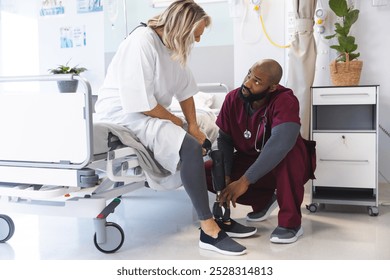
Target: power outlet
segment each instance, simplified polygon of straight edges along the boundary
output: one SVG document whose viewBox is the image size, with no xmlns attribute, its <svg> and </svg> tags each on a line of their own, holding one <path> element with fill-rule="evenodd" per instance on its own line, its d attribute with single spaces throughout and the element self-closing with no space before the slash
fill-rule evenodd
<svg viewBox="0 0 390 280">
<path fill-rule="evenodd" d="M 372 6 L 387 6 L 389 2 L 388 0 L 372 0 Z"/>
</svg>

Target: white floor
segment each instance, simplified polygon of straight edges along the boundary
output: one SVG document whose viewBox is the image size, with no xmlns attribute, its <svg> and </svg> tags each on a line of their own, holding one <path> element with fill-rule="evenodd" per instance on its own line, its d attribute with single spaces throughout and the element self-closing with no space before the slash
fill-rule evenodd
<svg viewBox="0 0 390 280">
<path fill-rule="evenodd" d="M 379 191 L 379 215 L 375 217 L 369 216 L 365 206 L 334 206 L 329 205 L 315 213 L 311 213 L 304 207 L 310 200 L 308 193 L 302 206 L 304 235 L 295 243 L 286 245 L 270 244 L 269 235 L 277 225 L 277 211 L 273 212 L 270 218 L 265 222 L 250 223 L 258 228 L 258 232 L 254 237 L 238 240 L 249 249 L 247 255 L 236 257 L 225 256 L 198 248 L 199 231 L 192 207 L 186 193 L 181 189 L 169 192 L 158 192 L 145 188 L 130 193 L 122 198 L 122 202 L 108 220 L 119 224 L 125 232 L 125 240 L 121 249 L 114 254 L 104 254 L 97 250 L 93 242 L 94 226 L 92 219 L 42 216 L 7 213 L 15 222 L 15 234 L 7 243 L 0 243 L 0 260 L 159 260 L 222 260 L 226 259 L 275 260 L 390 260 L 390 206 L 386 206 L 390 200 L 390 185 L 381 185 Z M 246 223 L 244 217 L 250 208 L 241 206 L 233 210 L 232 216 L 238 221 Z"/>
</svg>

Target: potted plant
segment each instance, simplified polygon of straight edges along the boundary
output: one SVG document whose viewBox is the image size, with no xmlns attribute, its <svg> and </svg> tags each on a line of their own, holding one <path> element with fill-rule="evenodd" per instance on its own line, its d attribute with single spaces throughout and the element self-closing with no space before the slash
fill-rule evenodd
<svg viewBox="0 0 390 280">
<path fill-rule="evenodd" d="M 357 51 L 358 46 L 355 41 L 355 37 L 350 34 L 351 27 L 358 20 L 359 14 L 359 10 L 348 6 L 347 0 L 329 0 L 329 8 L 342 20 L 334 24 L 335 27 L 334 34 L 324 37 L 327 39 L 337 39 L 337 44 L 331 45 L 330 47 L 338 52 L 338 56 L 330 65 L 332 83 L 337 86 L 349 86 L 358 85 L 359 83 L 363 62 L 356 59 L 361 55 Z"/>
<path fill-rule="evenodd" d="M 51 69 L 47 70 L 52 74 L 71 74 L 78 75 L 83 72 L 88 70 L 84 67 L 78 67 L 78 65 L 77 65 L 73 67 L 68 66 L 69 62 L 69 61 L 64 65 L 58 65 L 58 67 Z M 77 90 L 78 84 L 78 80 L 66 80 L 62 81 L 57 81 L 57 84 L 60 92 L 76 92 Z"/>
</svg>

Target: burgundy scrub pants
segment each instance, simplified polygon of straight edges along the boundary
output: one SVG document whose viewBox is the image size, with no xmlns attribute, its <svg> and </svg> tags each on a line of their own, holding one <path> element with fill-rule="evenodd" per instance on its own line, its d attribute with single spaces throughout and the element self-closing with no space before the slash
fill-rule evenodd
<svg viewBox="0 0 390 280">
<path fill-rule="evenodd" d="M 301 205 L 303 201 L 304 193 L 304 184 L 310 179 L 314 179 L 315 161 L 315 142 L 305 140 L 299 137 L 296 144 L 281 162 L 271 171 L 256 182 L 256 183 L 249 186 L 248 191 L 237 199 L 237 203 L 251 206 L 255 212 L 263 210 L 271 200 L 272 196 L 276 189 L 278 205 L 279 203 L 278 225 L 283 227 L 294 228 L 301 225 Z M 253 162 L 254 160 L 236 153 L 233 159 L 233 164 L 231 176 L 232 181 L 238 180 L 245 172 Z M 212 161 L 205 162 L 208 190 L 214 192 L 212 185 L 211 171 Z"/>
</svg>

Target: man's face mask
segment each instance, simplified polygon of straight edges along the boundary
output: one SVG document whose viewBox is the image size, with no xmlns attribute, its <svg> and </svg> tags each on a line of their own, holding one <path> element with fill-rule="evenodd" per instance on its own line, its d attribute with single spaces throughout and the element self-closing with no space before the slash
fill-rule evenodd
<svg viewBox="0 0 390 280">
<path fill-rule="evenodd" d="M 268 95 L 270 87 L 259 93 L 255 94 L 252 93 L 249 88 L 245 87 L 243 83 L 239 92 L 241 99 L 246 103 L 250 103 L 250 104 L 256 101 L 262 100 L 264 98 Z M 247 96 L 244 96 L 243 91 L 244 90 L 246 94 L 247 92 Z"/>
</svg>

